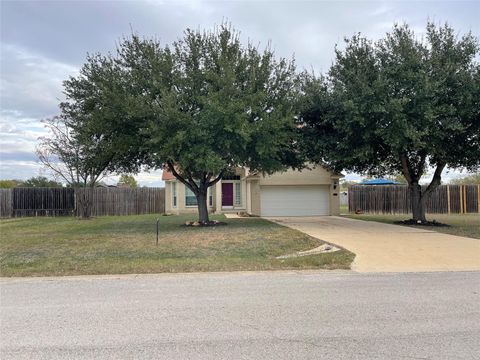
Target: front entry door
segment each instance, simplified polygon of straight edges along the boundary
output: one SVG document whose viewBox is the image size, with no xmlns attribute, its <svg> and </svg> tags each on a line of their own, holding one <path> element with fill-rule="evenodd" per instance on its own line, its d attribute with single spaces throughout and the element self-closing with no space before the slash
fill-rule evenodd
<svg viewBox="0 0 480 360">
<path fill-rule="evenodd" d="M 233 183 L 222 183 L 222 206 L 229 207 L 233 207 Z"/>
</svg>

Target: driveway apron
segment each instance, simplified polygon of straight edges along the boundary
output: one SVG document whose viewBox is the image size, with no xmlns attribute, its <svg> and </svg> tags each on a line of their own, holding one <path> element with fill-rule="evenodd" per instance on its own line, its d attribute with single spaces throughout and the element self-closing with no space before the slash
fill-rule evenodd
<svg viewBox="0 0 480 360">
<path fill-rule="evenodd" d="M 321 240 L 338 245 L 355 253 L 356 257 L 352 265 L 352 269 L 359 272 L 412 272 L 435 271 L 459 271 L 480 270 L 480 240 L 471 238 L 457 236 L 403 226 L 386 224 L 377 222 L 357 220 L 333 216 L 319 216 L 317 217 L 291 217 L 271 218 L 267 219 L 288 227 L 298 230 Z"/>
</svg>

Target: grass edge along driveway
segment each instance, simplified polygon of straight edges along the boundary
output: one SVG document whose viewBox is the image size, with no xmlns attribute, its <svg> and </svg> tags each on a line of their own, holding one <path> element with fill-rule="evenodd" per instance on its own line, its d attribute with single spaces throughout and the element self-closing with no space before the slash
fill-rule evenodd
<svg viewBox="0 0 480 360">
<path fill-rule="evenodd" d="M 184 272 L 233 271 L 295 269 L 349 269 L 355 255 L 348 250 L 281 260 L 274 257 L 314 248 L 322 244 L 319 240 L 295 230 L 258 218 L 226 219 L 222 214 L 211 218 L 227 222 L 225 226 L 198 228 L 182 226 L 188 220 L 195 220 L 195 215 L 185 216 L 160 216 L 160 230 L 159 245 L 155 246 L 155 224 L 158 214 L 145 215 L 100 217 L 89 220 L 81 220 L 70 217 L 55 217 L 20 218 L 0 220 L 0 275 L 5 277 L 20 276 L 52 276 L 75 275 Z"/>
<path fill-rule="evenodd" d="M 480 239 L 480 214 L 427 214 L 427 219 L 431 221 L 435 220 L 441 223 L 449 225 L 451 226 L 447 227 L 418 226 L 400 225 L 420 229 L 434 231 L 441 233 L 478 239 Z M 412 217 L 408 214 L 348 214 L 343 216 L 358 220 L 382 222 L 383 223 L 393 224 L 397 221 L 407 220 Z"/>
</svg>

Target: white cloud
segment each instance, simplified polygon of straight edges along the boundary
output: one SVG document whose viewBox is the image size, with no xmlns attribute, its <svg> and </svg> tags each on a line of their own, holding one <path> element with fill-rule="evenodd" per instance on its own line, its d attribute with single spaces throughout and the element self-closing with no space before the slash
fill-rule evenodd
<svg viewBox="0 0 480 360">
<path fill-rule="evenodd" d="M 114 49 L 115 41 L 130 32 L 131 27 L 141 35 L 148 37 L 156 36 L 165 44 L 177 39 L 185 28 L 209 29 L 223 21 L 230 21 L 242 34 L 242 38 L 264 47 L 270 39 L 278 56 L 289 57 L 294 53 L 298 67 L 325 72 L 332 62 L 335 43 L 341 43 L 343 38 L 359 32 L 375 40 L 391 29 L 395 22 L 408 22 L 417 33 L 423 32 L 427 20 L 447 21 L 459 31 L 480 34 L 480 23 L 477 18 L 480 10 L 480 2 L 415 2 L 414 7 L 411 2 L 369 1 L 237 1 L 221 2 L 193 0 L 189 1 L 150 0 L 130 2 L 5 2 L 2 6 L 1 18 L 0 85 L 0 155 L 5 159 L 0 166 L 0 178 L 27 178 L 38 174 L 41 169 L 36 162 L 26 160 L 33 151 L 38 137 L 46 133 L 40 119 L 57 114 L 58 103 L 62 98 L 62 81 L 78 73 L 78 66 L 84 61 L 86 52 L 105 52 Z M 142 185 L 162 185 L 160 170 L 152 173 L 143 172 L 136 177 Z M 357 174 L 348 174 L 347 179 L 359 179 Z M 447 172 L 444 177 L 456 176 L 457 172 Z"/>
<path fill-rule="evenodd" d="M 13 179 L 24 180 L 29 178 L 33 176 L 44 175 L 45 172 L 43 171 L 41 165 L 34 161 L 8 160 L 3 160 L 3 158 L 0 162 L 0 179 Z"/>
<path fill-rule="evenodd" d="M 0 87 L 2 110 L 16 115 L 17 120 L 21 114 L 24 118 L 34 117 L 37 118 L 42 117 L 51 116 L 57 113 L 57 107 L 59 102 L 63 99 L 62 88 L 62 82 L 70 76 L 79 73 L 77 68 L 31 52 L 27 49 L 14 45 L 2 43 L 0 55 L 1 69 Z"/>
<path fill-rule="evenodd" d="M 23 179 L 38 175 L 42 170 L 36 159 L 34 152 L 38 138 L 47 134 L 40 119 L 57 114 L 57 105 L 62 97 L 62 81 L 78 72 L 76 68 L 31 52 L 24 48 L 18 46 L 2 43 L 0 59 L 1 64 L 0 99 L 2 108 L 0 114 L 0 157 L 2 161 L 0 169 L 0 178 L 14 178 Z"/>
</svg>

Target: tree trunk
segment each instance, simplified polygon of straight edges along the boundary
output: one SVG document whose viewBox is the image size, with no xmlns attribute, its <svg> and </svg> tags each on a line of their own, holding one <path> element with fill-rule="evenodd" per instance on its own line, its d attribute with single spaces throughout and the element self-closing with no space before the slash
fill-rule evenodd
<svg viewBox="0 0 480 360">
<path fill-rule="evenodd" d="M 91 216 L 91 212 L 93 193 L 93 187 L 86 187 L 80 190 L 82 190 L 82 194 L 80 197 L 80 215 L 82 219 L 89 219 Z"/>
<path fill-rule="evenodd" d="M 203 189 L 201 187 L 196 195 L 196 196 L 200 223 L 205 224 L 209 222 L 209 216 L 207 204 L 207 196 L 208 188 Z"/>
<path fill-rule="evenodd" d="M 423 192 L 422 194 L 422 189 L 418 182 L 414 182 L 410 184 L 409 183 L 412 210 L 413 220 L 417 222 L 419 221 L 426 222 L 425 207 L 425 198 Z"/>
</svg>

